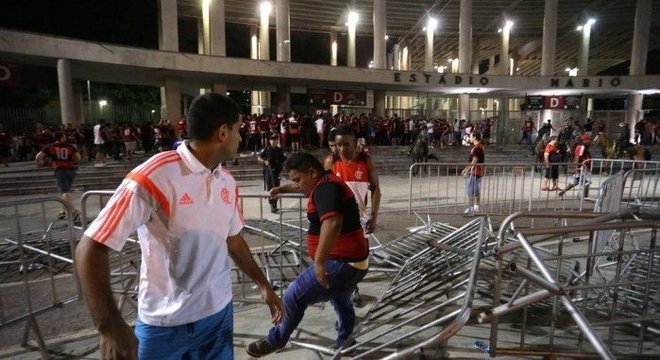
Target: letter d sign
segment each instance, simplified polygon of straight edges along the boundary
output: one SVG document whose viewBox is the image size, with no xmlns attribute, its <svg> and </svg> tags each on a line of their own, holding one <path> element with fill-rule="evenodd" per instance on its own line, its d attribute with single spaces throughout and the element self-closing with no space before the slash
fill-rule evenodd
<svg viewBox="0 0 660 360">
<path fill-rule="evenodd" d="M 0 65 L 0 81 L 6 81 L 10 79 L 11 75 L 11 70 L 6 66 Z"/>
<path fill-rule="evenodd" d="M 552 97 L 550 100 L 550 108 L 558 108 L 559 106 L 559 100 L 558 98 Z"/>
<path fill-rule="evenodd" d="M 343 101 L 343 94 L 340 92 L 335 91 L 333 95 L 334 99 L 334 103 L 342 103 Z"/>
</svg>

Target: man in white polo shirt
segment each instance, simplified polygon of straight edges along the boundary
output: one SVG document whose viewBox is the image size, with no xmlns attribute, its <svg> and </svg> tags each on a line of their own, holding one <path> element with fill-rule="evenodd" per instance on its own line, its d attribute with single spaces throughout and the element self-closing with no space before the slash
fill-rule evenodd
<svg viewBox="0 0 660 360">
<path fill-rule="evenodd" d="M 283 305 L 254 261 L 240 232 L 243 226 L 236 183 L 229 171 L 221 167 L 220 163 L 235 158 L 239 142 L 239 108 L 232 100 L 222 95 L 210 93 L 195 98 L 189 108 L 187 127 L 189 138 L 175 151 L 167 151 L 156 155 L 130 172 L 95 221 L 89 226 L 76 250 L 75 263 L 81 284 L 100 336 L 101 357 L 105 359 L 133 358 L 148 359 L 233 359 L 233 324 L 231 270 L 228 255 L 260 287 L 262 296 L 270 309 L 273 323 L 279 323 L 283 316 Z M 128 236 L 136 230 L 138 234 L 142 257 L 135 335 L 122 318 L 113 299 L 109 279 L 108 249 L 120 251 Z"/>
</svg>

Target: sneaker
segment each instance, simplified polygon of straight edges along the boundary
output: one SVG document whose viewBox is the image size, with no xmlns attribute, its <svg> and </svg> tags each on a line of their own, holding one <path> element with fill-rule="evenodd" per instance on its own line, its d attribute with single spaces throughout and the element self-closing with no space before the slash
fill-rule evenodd
<svg viewBox="0 0 660 360">
<path fill-rule="evenodd" d="M 247 345 L 246 350 L 247 354 L 253 357 L 257 358 L 265 356 L 281 349 L 270 344 L 266 339 L 267 338 L 263 338 L 259 340 L 251 343 Z"/>
<path fill-rule="evenodd" d="M 478 213 L 480 209 L 478 205 L 474 205 L 476 206 L 473 206 L 473 211 L 474 213 Z"/>
<path fill-rule="evenodd" d="M 61 211 L 58 215 L 58 219 L 60 219 L 61 220 L 66 218 L 66 213 L 65 211 Z"/>
<path fill-rule="evenodd" d="M 472 214 L 473 210 L 473 207 L 469 206 L 471 207 L 468 207 L 468 208 L 464 210 L 463 214 Z"/>
<path fill-rule="evenodd" d="M 279 209 L 275 208 L 271 208 L 271 213 L 276 214 L 279 212 Z"/>
</svg>

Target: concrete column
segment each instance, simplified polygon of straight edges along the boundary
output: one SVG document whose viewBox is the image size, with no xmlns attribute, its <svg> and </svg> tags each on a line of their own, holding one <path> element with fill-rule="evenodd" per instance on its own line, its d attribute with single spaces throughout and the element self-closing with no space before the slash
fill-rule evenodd
<svg viewBox="0 0 660 360">
<path fill-rule="evenodd" d="M 179 52 L 178 41 L 178 29 L 177 0 L 159 0 L 159 15 L 158 19 L 159 33 L 159 49 L 162 50 Z"/>
<path fill-rule="evenodd" d="M 393 53 L 388 53 L 386 56 L 386 66 L 385 68 L 389 70 L 393 69 L 394 63 L 393 58 L 394 60 Z"/>
<path fill-rule="evenodd" d="M 636 123 L 642 118 L 642 109 L 643 95 L 638 93 L 636 94 L 631 94 L 627 96 L 627 121 L 630 126 L 630 141 L 634 143 L 635 127 Z"/>
<path fill-rule="evenodd" d="M 401 62 L 401 70 L 408 71 L 409 69 L 409 54 L 408 47 L 406 46 L 402 49 Z"/>
<path fill-rule="evenodd" d="M 558 0 L 545 0 L 542 48 L 542 53 L 541 76 L 550 76 L 554 75 L 554 64 L 556 48 Z"/>
<path fill-rule="evenodd" d="M 177 124 L 181 117 L 181 82 L 177 79 L 171 78 L 167 78 L 165 83 L 166 111 L 166 119 L 172 124 Z"/>
<path fill-rule="evenodd" d="M 489 58 L 489 66 L 488 73 L 491 74 L 497 74 L 495 62 L 495 57 L 494 55 Z"/>
<path fill-rule="evenodd" d="M 472 53 L 471 55 L 472 47 L 472 0 L 460 0 L 459 41 L 459 52 L 458 56 L 459 60 L 459 73 L 463 74 L 467 74 L 471 73 L 472 67 Z"/>
<path fill-rule="evenodd" d="M 588 22 L 583 25 L 582 32 L 582 37 L 581 46 L 579 54 L 578 68 L 578 76 L 588 76 L 589 47 L 590 43 L 591 24 L 592 23 Z"/>
<path fill-rule="evenodd" d="M 250 59 L 259 59 L 259 52 L 258 31 L 256 26 L 250 26 L 250 38 L 251 48 Z M 260 114 L 261 97 L 259 91 L 251 91 L 251 114 Z"/>
<path fill-rule="evenodd" d="M 201 43 L 201 49 L 198 53 L 207 55 L 210 54 L 211 44 L 210 21 L 210 8 L 211 0 L 202 1 L 202 9 L 201 30 L 198 35 L 198 44 Z"/>
<path fill-rule="evenodd" d="M 225 20 L 225 0 L 209 0 L 209 32 L 210 54 L 214 56 L 226 56 L 226 43 Z"/>
<path fill-rule="evenodd" d="M 72 86 L 73 108 L 74 115 L 73 119 L 77 122 L 72 123 L 75 125 L 85 123 L 85 117 L 83 107 L 83 93 L 81 84 L 80 80 L 74 80 Z"/>
<path fill-rule="evenodd" d="M 177 0 L 159 0 L 158 5 L 158 26 L 159 48 L 161 50 L 179 52 L 178 29 L 178 25 Z M 164 87 L 160 87 L 161 110 L 165 108 L 166 104 L 166 92 Z"/>
<path fill-rule="evenodd" d="M 424 71 L 428 72 L 433 71 L 433 53 L 434 47 L 433 47 L 435 27 L 433 24 L 435 20 L 430 19 L 427 23 L 426 29 L 425 48 L 425 52 Z"/>
<path fill-rule="evenodd" d="M 505 124 L 509 122 L 509 115 L 508 98 L 500 98 L 498 102 L 499 106 L 499 120 L 496 125 L 496 140 L 498 144 L 506 144 L 509 140 L 504 138 L 504 132 Z"/>
<path fill-rule="evenodd" d="M 348 26 L 348 30 L 347 53 L 347 67 L 356 67 L 356 32 L 357 22 L 353 22 L 349 21 Z"/>
<path fill-rule="evenodd" d="M 645 75 L 646 71 L 647 57 L 651 17 L 652 4 L 651 0 L 637 0 L 637 6 L 636 10 L 632 49 L 631 56 L 630 75 Z"/>
<path fill-rule="evenodd" d="M 479 59 L 480 47 L 480 41 L 478 37 L 473 39 L 472 44 L 472 74 L 479 74 L 479 67 L 480 63 Z"/>
<path fill-rule="evenodd" d="M 459 105 L 458 103 L 459 120 L 462 119 L 470 120 L 470 98 L 469 94 L 465 93 L 459 95 Z"/>
<path fill-rule="evenodd" d="M 406 46 L 402 49 L 402 54 L 401 56 L 402 60 L 401 65 L 401 70 L 406 71 L 410 70 L 409 69 L 409 54 L 408 47 Z M 410 105 L 410 97 L 408 96 L 402 96 L 404 97 L 400 97 L 400 99 L 399 108 L 404 109 L 409 109 Z"/>
<path fill-rule="evenodd" d="M 270 60 L 269 47 L 269 20 L 271 11 L 269 2 L 262 2 L 260 9 L 260 16 L 259 39 L 259 60 Z"/>
<path fill-rule="evenodd" d="M 70 60 L 66 59 L 58 59 L 57 64 L 58 85 L 60 105 L 62 121 L 63 124 L 76 124 L 80 122 L 75 119 L 73 97 L 72 81 L 71 77 Z"/>
<path fill-rule="evenodd" d="M 337 58 L 338 50 L 337 33 L 332 31 L 331 36 L 331 54 L 330 65 L 333 66 L 337 66 Z"/>
<path fill-rule="evenodd" d="M 375 69 L 382 69 L 386 68 L 386 44 L 385 40 L 386 30 L 386 0 L 373 0 L 373 4 L 374 8 L 373 12 L 374 34 L 373 41 L 374 51 L 373 60 Z"/>
<path fill-rule="evenodd" d="M 510 64 L 509 59 L 509 51 L 510 33 L 511 27 L 508 23 L 504 23 L 502 29 L 502 43 L 500 57 L 500 66 L 499 71 L 500 75 L 509 75 L 509 68 Z"/>
<path fill-rule="evenodd" d="M 287 85 L 277 86 L 277 112 L 280 113 L 289 112 L 291 108 L 291 87 Z"/>
<path fill-rule="evenodd" d="M 394 70 L 398 70 L 397 71 L 401 70 L 401 51 L 400 44 L 396 43 L 393 48 L 393 52 L 394 62 L 393 67 L 394 65 Z"/>
<path fill-rule="evenodd" d="M 374 90 L 374 114 L 377 116 L 385 116 L 386 105 L 385 96 L 385 90 Z"/>
<path fill-rule="evenodd" d="M 630 75 L 646 75 L 646 68 L 648 47 L 652 5 L 650 0 L 638 0 L 636 9 L 632 51 L 631 58 Z M 643 94 L 632 94 L 628 96 L 627 103 L 628 106 L 627 119 L 631 129 L 631 138 L 634 138 L 634 130 L 636 123 L 640 120 L 642 112 Z"/>
<path fill-rule="evenodd" d="M 291 62 L 290 41 L 290 21 L 289 0 L 276 0 L 276 32 L 277 54 L 277 61 L 286 62 Z"/>
</svg>

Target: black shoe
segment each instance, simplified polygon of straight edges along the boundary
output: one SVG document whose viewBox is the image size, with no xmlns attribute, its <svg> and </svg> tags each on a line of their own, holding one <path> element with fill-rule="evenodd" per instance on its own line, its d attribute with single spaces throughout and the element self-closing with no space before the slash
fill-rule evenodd
<svg viewBox="0 0 660 360">
<path fill-rule="evenodd" d="M 281 349 L 270 344 L 268 342 L 265 337 L 259 340 L 251 343 L 246 346 L 246 350 L 247 354 L 253 357 L 257 358 L 265 356 Z"/>
<path fill-rule="evenodd" d="M 354 307 L 359 308 L 363 307 L 363 304 L 361 296 L 359 293 L 359 290 L 356 288 L 354 292 L 353 292 L 351 296 L 351 300 L 354 306 Z"/>
<path fill-rule="evenodd" d="M 271 213 L 275 214 L 279 212 L 279 209 L 275 208 L 271 208 Z"/>
</svg>

